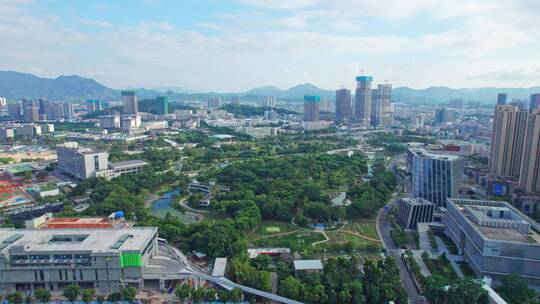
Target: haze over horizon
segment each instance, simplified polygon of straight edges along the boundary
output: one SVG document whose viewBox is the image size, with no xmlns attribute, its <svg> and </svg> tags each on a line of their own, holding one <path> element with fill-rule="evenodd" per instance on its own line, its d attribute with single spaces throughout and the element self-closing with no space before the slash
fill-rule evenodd
<svg viewBox="0 0 540 304">
<path fill-rule="evenodd" d="M 532 0 L 522 1 L 474 1 L 459 0 L 449 3 L 433 0 L 417 0 L 409 1 L 387 0 L 376 2 L 347 0 L 331 2 L 318 0 L 243 0 L 169 1 L 151 0 L 111 2 L 6 0 L 0 3 L 0 34 L 3 46 L 0 50 L 0 70 L 13 70 L 50 78 L 74 74 L 94 79 L 112 88 L 143 87 L 147 88 L 176 87 L 203 92 L 238 92 L 269 85 L 284 89 L 303 83 L 310 83 L 325 89 L 354 86 L 354 77 L 362 71 L 374 76 L 376 84 L 387 80 L 395 86 L 418 88 L 445 86 L 456 88 L 489 87 L 530 87 L 540 85 L 540 63 L 537 58 L 540 47 L 540 2 Z"/>
</svg>

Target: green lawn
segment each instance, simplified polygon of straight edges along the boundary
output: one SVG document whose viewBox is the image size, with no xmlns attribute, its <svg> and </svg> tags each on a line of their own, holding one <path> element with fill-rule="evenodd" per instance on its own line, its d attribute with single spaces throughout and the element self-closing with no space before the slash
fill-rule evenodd
<svg viewBox="0 0 540 304">
<path fill-rule="evenodd" d="M 252 234 L 251 239 L 256 239 L 262 236 L 266 236 L 271 235 L 285 233 L 294 230 L 294 229 L 289 223 L 277 221 L 262 221 L 256 231 Z"/>
<path fill-rule="evenodd" d="M 348 227 L 344 228 L 346 229 L 357 233 L 374 239 L 378 239 L 378 237 L 376 229 L 376 224 L 375 220 L 359 220 L 355 221 L 351 221 Z"/>
<path fill-rule="evenodd" d="M 364 220 L 356 220 L 352 221 L 341 231 L 330 232 L 326 232 L 326 233 L 330 240 L 327 244 L 331 246 L 337 244 L 352 243 L 356 249 L 361 250 L 373 250 L 373 248 L 380 248 L 380 243 L 368 240 L 359 236 L 344 232 L 343 230 L 349 231 L 365 236 L 369 238 L 378 239 L 378 236 L 376 230 L 376 223 L 374 219 L 368 219 Z"/>
<path fill-rule="evenodd" d="M 326 233 L 329 238 L 329 242 L 325 244 L 331 245 L 338 244 L 344 244 L 349 242 L 353 244 L 356 249 L 361 250 L 373 250 L 373 248 L 380 248 L 380 243 L 367 240 L 363 238 L 350 234 L 340 231 L 335 232 L 328 232 Z"/>
<path fill-rule="evenodd" d="M 260 247 L 284 247 L 291 248 L 294 252 L 305 248 L 312 248 L 312 243 L 324 240 L 324 236 L 320 233 L 300 231 L 293 234 L 282 236 L 271 237 L 257 240 L 253 242 L 253 245 Z"/>
</svg>

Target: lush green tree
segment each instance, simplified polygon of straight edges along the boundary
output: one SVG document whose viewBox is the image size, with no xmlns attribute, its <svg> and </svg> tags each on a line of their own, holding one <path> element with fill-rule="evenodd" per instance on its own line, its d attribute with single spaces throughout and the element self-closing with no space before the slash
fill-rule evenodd
<svg viewBox="0 0 540 304">
<path fill-rule="evenodd" d="M 178 300 L 182 303 L 189 298 L 192 291 L 192 289 L 189 285 L 185 284 L 181 284 L 183 285 L 178 286 L 175 291 L 175 294 Z"/>
<path fill-rule="evenodd" d="M 449 283 L 447 278 L 445 278 L 439 275 L 433 275 L 425 279 L 423 286 L 423 293 L 426 298 L 432 303 L 445 303 L 447 297 L 447 293 L 446 288 Z"/>
<path fill-rule="evenodd" d="M 218 298 L 220 302 L 226 303 L 230 301 L 231 301 L 231 296 L 230 292 L 229 292 L 225 290 L 220 290 L 218 293 Z"/>
<path fill-rule="evenodd" d="M 122 300 L 122 293 L 118 292 L 113 292 L 107 296 L 107 301 L 112 302 L 116 302 Z"/>
<path fill-rule="evenodd" d="M 280 287 L 279 289 L 281 294 L 286 297 L 293 299 L 301 299 L 303 296 L 304 292 L 304 288 L 303 283 L 299 280 L 292 276 L 289 276 L 280 282 Z"/>
<path fill-rule="evenodd" d="M 230 298 L 230 300 L 234 302 L 238 302 L 242 300 L 243 294 L 242 290 L 236 287 L 231 291 Z"/>
<path fill-rule="evenodd" d="M 489 300 L 487 292 L 482 286 L 482 282 L 480 280 L 468 278 L 458 281 L 454 284 L 448 289 L 447 302 L 449 304 L 469 304 L 467 303 L 485 304 L 489 303 Z"/>
<path fill-rule="evenodd" d="M 66 286 L 63 292 L 63 296 L 68 300 L 71 302 L 74 302 L 79 296 L 81 292 L 80 287 L 77 285 L 72 285 L 74 284 Z"/>
<path fill-rule="evenodd" d="M 25 298 L 24 302 L 27 304 L 31 304 L 32 302 L 32 297 L 29 295 L 28 294 Z"/>
<path fill-rule="evenodd" d="M 84 289 L 82 292 L 82 301 L 86 303 L 89 303 L 93 300 L 95 293 L 94 289 Z"/>
<path fill-rule="evenodd" d="M 538 303 L 536 296 L 536 292 L 532 289 L 529 288 L 526 279 L 514 274 L 502 277 L 500 286 L 496 288 L 497 293 L 506 301 L 510 304 L 516 304 L 521 303 L 525 304 Z"/>
<path fill-rule="evenodd" d="M 207 292 L 203 289 L 205 288 L 196 288 L 198 289 L 194 289 L 191 293 L 191 297 L 192 301 L 196 303 L 201 301 L 204 300 L 206 293 Z"/>
<path fill-rule="evenodd" d="M 24 299 L 23 300 L 24 295 L 19 291 L 12 293 L 7 295 L 6 298 L 7 301 L 11 303 L 18 304 L 22 304 Z"/>
<path fill-rule="evenodd" d="M 266 255 L 258 255 L 258 256 L 252 259 L 251 260 L 251 264 L 258 270 L 267 269 L 272 261 L 272 259 L 270 256 Z"/>
<path fill-rule="evenodd" d="M 131 303 L 132 302 L 136 299 L 137 291 L 138 290 L 130 286 L 131 287 L 126 287 L 121 289 L 121 294 L 123 299 Z"/>
<path fill-rule="evenodd" d="M 34 290 L 34 295 L 35 299 L 42 303 L 49 302 L 51 297 L 50 291 L 47 290 L 42 288 L 41 288 Z"/>
</svg>

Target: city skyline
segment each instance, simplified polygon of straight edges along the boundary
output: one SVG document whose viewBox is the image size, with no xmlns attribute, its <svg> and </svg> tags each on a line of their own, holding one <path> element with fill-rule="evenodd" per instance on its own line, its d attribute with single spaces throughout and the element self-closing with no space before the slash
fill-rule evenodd
<svg viewBox="0 0 540 304">
<path fill-rule="evenodd" d="M 114 88 L 175 86 L 200 91 L 238 91 L 268 85 L 284 88 L 307 82 L 326 88 L 353 87 L 353 77 L 364 73 L 378 76 L 376 81 L 388 80 L 397 87 L 404 86 L 419 88 L 440 85 L 453 87 L 514 86 L 536 86 L 540 78 L 540 67 L 534 59 L 539 46 L 537 29 L 539 9 L 534 1 L 488 1 L 441 3 L 437 1 L 413 1 L 404 5 L 392 0 L 375 5 L 364 1 L 341 1 L 332 4 L 314 0 L 274 1 L 243 0 L 194 2 L 149 1 L 101 3 L 54 1 L 35 2 L 23 0 L 8 0 L 0 5 L 0 30 L 4 47 L 0 52 L 0 69 L 33 73 L 44 78 L 75 74 L 92 78 Z"/>
</svg>

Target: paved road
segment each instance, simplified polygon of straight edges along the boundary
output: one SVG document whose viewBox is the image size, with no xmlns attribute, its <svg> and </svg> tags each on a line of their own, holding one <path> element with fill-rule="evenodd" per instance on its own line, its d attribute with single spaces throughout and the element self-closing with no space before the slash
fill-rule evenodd
<svg viewBox="0 0 540 304">
<path fill-rule="evenodd" d="M 401 251 L 395 244 L 390 235 L 391 224 L 388 220 L 388 214 L 397 202 L 395 201 L 385 207 L 380 210 L 377 216 L 376 222 L 377 232 L 383 246 L 386 250 L 389 256 L 391 256 L 395 259 L 397 267 L 398 267 L 402 283 L 412 303 L 417 304 L 427 304 L 428 302 L 419 292 L 414 283 L 411 275 L 401 258 Z M 396 165 L 399 160 L 406 156 L 403 154 L 397 156 L 390 160 L 387 166 L 388 170 L 392 172 L 398 178 L 398 182 L 403 186 L 406 193 L 410 193 L 410 187 L 407 181 L 401 179 L 397 173 Z"/>
<path fill-rule="evenodd" d="M 382 243 L 388 254 L 394 258 L 400 274 L 401 280 L 410 300 L 415 304 L 423 304 L 428 302 L 418 291 L 412 277 L 401 258 L 401 251 L 398 249 L 390 236 L 390 231 L 391 225 L 387 218 L 388 214 L 395 202 L 394 202 L 388 206 L 390 207 L 387 212 L 382 208 L 377 217 L 377 231 Z"/>
</svg>

